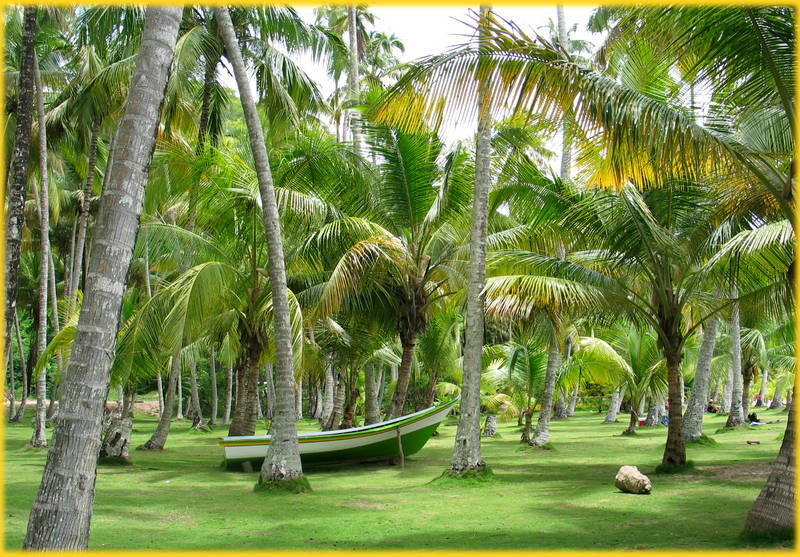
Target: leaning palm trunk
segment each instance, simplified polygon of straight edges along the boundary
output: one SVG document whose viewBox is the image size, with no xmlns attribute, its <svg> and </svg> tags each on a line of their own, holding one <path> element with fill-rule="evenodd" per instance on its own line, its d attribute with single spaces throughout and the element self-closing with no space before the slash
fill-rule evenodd
<svg viewBox="0 0 800 557">
<path fill-rule="evenodd" d="M 575 386 L 571 396 L 569 405 L 567 411 L 567 417 L 574 417 L 580 388 L 580 375 L 579 373 L 578 382 Z"/>
<path fill-rule="evenodd" d="M 730 390 L 731 396 L 731 403 L 730 412 L 726 423 L 726 427 L 734 427 L 744 424 L 744 417 L 742 404 L 743 386 L 741 350 L 741 334 L 740 329 L 739 306 L 738 302 L 734 302 L 732 306 L 731 317 L 732 353 L 732 385 Z M 738 297 L 738 290 L 734 289 L 733 297 Z"/>
<path fill-rule="evenodd" d="M 5 333 L 4 348 L 6 354 L 12 339 L 12 333 L 16 311 L 16 304 L 19 276 L 19 268 L 23 231 L 25 220 L 25 201 L 30 149 L 31 130 L 33 117 L 34 65 L 34 47 L 37 24 L 37 7 L 26 7 L 24 11 L 21 57 L 20 63 L 17 119 L 12 160 L 9 174 L 8 193 L 5 217 L 6 221 L 5 240 Z"/>
<path fill-rule="evenodd" d="M 294 379 L 290 312 L 280 223 L 270 166 L 258 112 L 250 93 L 250 86 L 229 14 L 226 8 L 216 8 L 219 30 L 229 60 L 233 66 L 247 125 L 259 187 L 269 255 L 269 273 L 273 304 L 276 356 L 276 409 L 274 421 L 271 426 L 272 436 L 262 468 L 259 482 L 264 483 L 281 480 L 292 480 L 303 476 L 299 452 L 293 393 Z"/>
<path fill-rule="evenodd" d="M 476 142 L 475 175 L 471 234 L 470 243 L 469 278 L 467 296 L 465 344 L 463 354 L 463 373 L 459 420 L 450 471 L 460 474 L 473 470 L 482 470 L 486 466 L 481 453 L 480 420 L 480 389 L 484 332 L 486 265 L 488 220 L 488 200 L 491 177 L 491 136 L 490 85 L 484 77 L 478 85 L 481 89 L 478 105 L 479 118 Z M 481 21 L 480 34 L 482 42 L 486 41 L 488 34 L 487 28 L 489 12 L 487 7 L 481 5 L 480 12 Z"/>
<path fill-rule="evenodd" d="M 707 405 L 709 383 L 713 355 L 715 347 L 718 327 L 718 319 L 713 316 L 707 321 L 699 354 L 693 386 L 687 409 L 684 415 L 683 432 L 685 441 L 692 441 L 703 436 L 702 424 Z"/>
<path fill-rule="evenodd" d="M 24 547 L 32 549 L 88 549 L 103 411 L 108 391 L 123 299 L 161 114 L 161 108 L 182 12 L 181 8 L 159 9 L 149 8 L 147 12 L 139 53 L 124 114 L 118 126 L 118 150 L 108 187 L 102 196 L 95 229 L 96 244 L 86 283 L 86 294 L 77 327 L 70 363 L 62 382 L 59 413 L 40 488 L 31 512 Z"/>
<path fill-rule="evenodd" d="M 749 513 L 745 525 L 745 530 L 750 532 L 789 531 L 795 527 L 795 419 L 794 412 L 790 410 L 783 441 L 776 461 L 773 465 L 765 486 L 760 493 Z"/>
<path fill-rule="evenodd" d="M 156 431 L 146 443 L 139 447 L 140 450 L 163 450 L 169 433 L 176 393 L 176 388 L 181 365 L 180 358 L 180 348 L 173 353 L 171 360 L 170 370 L 164 404 Z"/>
<path fill-rule="evenodd" d="M 540 412 L 535 431 L 529 444 L 533 446 L 543 446 L 547 444 L 549 440 L 549 428 L 551 416 L 557 371 L 560 363 L 560 353 L 557 341 L 553 341 L 548 357 L 545 381 L 545 386 L 540 407 Z"/>
</svg>

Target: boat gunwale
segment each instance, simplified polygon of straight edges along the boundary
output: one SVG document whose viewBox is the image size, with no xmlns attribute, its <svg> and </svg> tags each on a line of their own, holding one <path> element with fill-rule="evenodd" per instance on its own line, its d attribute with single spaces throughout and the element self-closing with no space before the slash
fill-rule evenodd
<svg viewBox="0 0 800 557">
<path fill-rule="evenodd" d="M 310 443 L 349 439 L 375 435 L 417 422 L 449 408 L 459 400 L 460 396 L 441 404 L 404 416 L 374 424 L 330 432 L 310 432 L 298 435 L 298 443 Z M 248 446 L 267 445 L 271 443 L 270 435 L 260 436 L 230 436 L 218 438 L 218 444 L 223 447 L 236 446 Z"/>
</svg>

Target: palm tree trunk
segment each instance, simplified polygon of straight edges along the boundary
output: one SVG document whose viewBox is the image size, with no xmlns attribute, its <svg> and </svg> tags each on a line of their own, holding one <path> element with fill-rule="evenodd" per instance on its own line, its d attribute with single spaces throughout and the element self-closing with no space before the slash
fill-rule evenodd
<svg viewBox="0 0 800 557">
<path fill-rule="evenodd" d="M 303 477 L 296 427 L 293 391 L 294 379 L 290 312 L 280 223 L 270 166 L 258 112 L 250 93 L 250 86 L 227 8 L 215 8 L 219 29 L 229 61 L 233 65 L 249 135 L 259 187 L 266 233 L 270 281 L 273 303 L 276 355 L 276 413 L 272 426 L 272 437 L 258 482 L 262 483 L 286 479 L 291 480 Z"/>
<path fill-rule="evenodd" d="M 341 423 L 339 428 L 342 429 L 353 427 L 355 416 L 355 410 L 358 394 L 357 384 L 358 374 L 357 369 L 351 364 L 349 372 L 349 379 L 347 382 L 347 390 L 346 403 Z"/>
<path fill-rule="evenodd" d="M 231 363 L 228 368 L 227 378 L 226 385 L 226 401 L 225 408 L 223 416 L 222 425 L 228 425 L 230 421 L 231 413 L 232 396 L 233 384 L 233 367 Z"/>
<path fill-rule="evenodd" d="M 15 386 L 13 348 L 13 342 L 9 344 L 8 351 L 6 354 L 6 369 L 9 375 L 6 385 L 9 387 L 7 389 L 9 401 L 8 421 L 12 421 L 15 414 Z"/>
<path fill-rule="evenodd" d="M 176 420 L 181 422 L 184 418 L 183 409 L 183 400 L 182 377 L 182 367 L 179 367 L 177 371 L 177 409 Z"/>
<path fill-rule="evenodd" d="M 321 420 L 323 416 L 323 390 L 318 381 L 315 386 L 315 406 L 313 416 L 314 419 Z"/>
<path fill-rule="evenodd" d="M 410 332 L 406 338 L 401 338 L 403 349 L 395 390 L 387 414 L 392 418 L 398 417 L 403 415 L 407 393 L 411 375 L 414 352 L 417 340 L 416 332 Z"/>
<path fill-rule="evenodd" d="M 77 229 L 78 215 L 74 215 L 72 225 L 72 229 L 70 247 L 69 263 L 68 268 L 65 274 L 64 283 L 64 298 L 71 301 L 71 295 L 69 291 L 74 273 L 75 248 Z"/>
<path fill-rule="evenodd" d="M 129 449 L 132 430 L 132 426 L 134 395 L 132 387 L 127 385 L 124 391 L 122 404 L 119 416 L 113 419 L 105 433 L 99 454 L 99 459 L 119 460 L 129 462 Z"/>
<path fill-rule="evenodd" d="M 348 23 L 349 54 L 348 67 L 348 96 L 351 101 L 356 101 L 358 98 L 358 58 L 357 35 L 356 7 L 352 5 L 348 5 L 347 9 Z M 360 152 L 358 122 L 358 112 L 354 109 L 350 109 L 349 114 L 348 123 L 354 148 L 356 152 Z"/>
<path fill-rule="evenodd" d="M 342 373 L 335 372 L 336 378 L 336 387 L 333 407 L 329 421 L 325 425 L 323 429 L 326 430 L 332 430 L 336 429 L 340 422 L 343 412 L 346 395 L 346 382 Z"/>
<path fill-rule="evenodd" d="M 176 388 L 181 365 L 180 358 L 180 349 L 177 349 L 172 355 L 165 399 L 158 425 L 156 430 L 149 440 L 137 449 L 144 450 L 163 450 L 169 433 L 173 412 L 176 394 Z"/>
<path fill-rule="evenodd" d="M 617 423 L 617 416 L 622 402 L 623 394 L 623 387 L 617 387 L 614 391 L 612 395 L 611 402 L 605 418 L 603 423 Z"/>
<path fill-rule="evenodd" d="M 302 379 L 298 379 L 295 384 L 296 402 L 296 419 L 299 420 L 303 419 L 303 412 L 302 408 L 303 396 L 303 383 Z"/>
<path fill-rule="evenodd" d="M 754 369 L 749 365 L 743 369 L 743 380 L 741 404 L 742 404 L 742 414 L 744 417 L 746 424 L 749 411 L 749 406 L 750 390 L 752 385 L 754 374 Z"/>
<path fill-rule="evenodd" d="M 27 404 L 27 398 L 29 389 L 27 367 L 24 353 L 18 316 L 15 308 L 14 317 L 14 325 L 20 357 L 22 376 L 22 396 L 20 404 L 16 414 L 11 421 L 14 422 L 21 422 L 24 416 Z"/>
<path fill-rule="evenodd" d="M 93 185 L 96 166 L 96 159 L 101 119 L 97 118 L 92 124 L 89 150 L 88 171 L 81 204 L 78 231 L 75 254 L 75 261 L 73 267 L 74 274 L 71 278 L 70 293 L 70 298 L 74 304 L 76 298 L 76 294 L 80 284 L 89 218 L 90 201 L 93 193 Z"/>
<path fill-rule="evenodd" d="M 380 411 L 378 399 L 378 385 L 376 380 L 375 367 L 373 363 L 366 365 L 364 369 L 365 397 L 365 425 L 369 425 L 380 421 Z"/>
<path fill-rule="evenodd" d="M 136 94 L 130 95 L 119 127 L 119 156 L 115 159 L 108 191 L 103 192 L 95 232 L 98 249 L 92 258 L 84 301 L 73 346 L 72 357 L 62 383 L 59 413 L 40 489 L 30 515 L 24 547 L 28 549 L 87 549 L 88 545 L 104 403 L 108 392 L 111 366 L 115 349 L 123 299 L 161 114 L 161 107 L 182 13 L 180 8 L 159 9 L 148 8 L 131 88 Z"/>
<path fill-rule="evenodd" d="M 216 373 L 216 367 L 215 350 L 212 345 L 210 353 L 210 367 L 212 404 L 211 413 L 209 421 L 209 425 L 215 425 L 217 421 L 218 409 L 218 393 Z"/>
<path fill-rule="evenodd" d="M 732 360 L 732 385 L 730 390 L 732 398 L 730 412 L 726 423 L 726 427 L 735 427 L 744 424 L 744 417 L 742 404 L 743 384 L 741 350 L 741 336 L 740 327 L 739 306 L 738 302 L 734 302 L 731 311 Z M 738 289 L 734 288 L 732 295 L 734 298 L 738 297 Z"/>
<path fill-rule="evenodd" d="M 487 414 L 484 424 L 483 432 L 483 436 L 488 438 L 494 437 L 497 433 L 497 415 L 493 414 Z"/>
<path fill-rule="evenodd" d="M 647 415 L 644 426 L 651 427 L 655 426 L 659 424 L 661 411 L 664 405 L 663 398 L 652 396 L 650 402 Z"/>
<path fill-rule="evenodd" d="M 732 388 L 734 381 L 733 368 L 728 370 L 727 376 L 725 382 L 723 386 L 723 391 L 721 408 L 723 413 L 728 414 L 730 413 L 732 404 Z"/>
<path fill-rule="evenodd" d="M 4 346 L 6 353 L 12 340 L 12 331 L 14 324 L 19 276 L 19 267 L 25 215 L 24 209 L 28 177 L 31 131 L 33 118 L 34 66 L 34 47 L 37 25 L 37 10 L 35 6 L 24 8 L 23 30 L 19 79 L 19 95 L 13 154 L 9 176 L 8 193 L 5 217 L 6 221 L 5 240 L 5 279 L 6 283 L 5 300 L 5 337 Z"/>
<path fill-rule="evenodd" d="M 715 347 L 719 321 L 716 316 L 712 316 L 706 322 L 696 368 L 692 392 L 684 418 L 683 433 L 685 441 L 692 441 L 703 436 L 702 424 L 707 405 L 712 360 Z"/>
<path fill-rule="evenodd" d="M 667 351 L 665 354 L 667 366 L 669 401 L 669 422 L 667 440 L 661 466 L 670 467 L 680 467 L 686 465 L 685 441 L 683 437 L 682 401 L 682 393 L 680 387 L 682 353 Z"/>
<path fill-rule="evenodd" d="M 524 410 L 524 419 L 525 421 L 523 431 L 519 442 L 529 444 L 531 440 L 532 422 L 532 418 L 533 408 L 529 407 Z"/>
<path fill-rule="evenodd" d="M 237 373 L 239 377 L 238 384 L 236 406 L 234 412 L 234 416 L 229 429 L 229 436 L 241 436 L 254 435 L 258 419 L 259 404 L 258 397 L 259 361 L 263 350 L 258 339 L 244 333 L 241 344 L 242 348 Z"/>
<path fill-rule="evenodd" d="M 567 416 L 572 418 L 575 414 L 576 406 L 580 388 L 580 371 L 579 374 L 578 381 L 576 384 L 572 393 L 567 411 Z"/>
<path fill-rule="evenodd" d="M 537 425 L 532 438 L 529 444 L 533 446 L 543 446 L 547 444 L 549 440 L 549 428 L 552 411 L 554 392 L 557 373 L 560 362 L 560 351 L 557 341 L 554 340 L 549 351 L 546 372 L 544 391 L 542 397 Z"/>
<path fill-rule="evenodd" d="M 329 423 L 333 412 L 336 384 L 331 365 L 326 363 L 326 371 L 325 380 L 323 406 L 321 422 L 324 428 Z"/>
<path fill-rule="evenodd" d="M 771 403 L 769 407 L 771 409 L 776 409 L 782 407 L 783 394 L 785 381 L 782 377 L 776 386 L 774 395 Z"/>
<path fill-rule="evenodd" d="M 267 402 L 267 408 L 266 417 L 271 420 L 274 418 L 276 393 L 275 392 L 274 370 L 272 362 L 266 362 L 265 367 L 265 380 L 266 386 L 265 391 Z"/>
<path fill-rule="evenodd" d="M 795 413 L 790 410 L 783 441 L 776 461 L 773 465 L 765 486 L 760 493 L 749 513 L 745 525 L 745 531 L 760 532 L 779 531 L 788 532 L 795 527 Z"/>
<path fill-rule="evenodd" d="M 572 137 L 570 131 L 572 120 L 572 112 L 570 109 L 566 114 L 562 124 L 562 153 L 560 169 L 560 176 L 562 180 L 567 181 L 570 179 L 571 169 L 571 151 Z M 558 41 L 560 45 L 565 51 L 569 52 L 566 20 L 563 6 L 557 5 L 557 21 Z"/>
<path fill-rule="evenodd" d="M 767 406 L 765 402 L 767 394 L 767 387 L 769 376 L 769 370 L 765 368 L 761 370 L 761 383 L 755 407 L 762 407 Z"/>
<path fill-rule="evenodd" d="M 488 219 L 488 197 L 491 180 L 491 130 L 490 91 L 488 82 L 482 82 L 478 108 L 479 117 L 476 144 L 475 177 L 470 249 L 469 276 L 467 299 L 465 344 L 463 354 L 463 376 L 459 418 L 450 470 L 459 474 L 472 470 L 481 470 L 486 466 L 481 454 L 480 419 L 480 387 L 482 368 L 482 353 L 484 337 L 484 296 L 483 291 L 485 287 Z M 488 35 L 487 28 L 489 9 L 481 5 L 480 12 L 481 21 L 480 32 L 481 42 L 486 42 Z"/>
<path fill-rule="evenodd" d="M 199 397 L 199 393 L 196 370 L 196 362 L 192 362 L 190 369 L 190 379 L 191 391 L 193 428 L 201 428 L 205 427 Z"/>
</svg>

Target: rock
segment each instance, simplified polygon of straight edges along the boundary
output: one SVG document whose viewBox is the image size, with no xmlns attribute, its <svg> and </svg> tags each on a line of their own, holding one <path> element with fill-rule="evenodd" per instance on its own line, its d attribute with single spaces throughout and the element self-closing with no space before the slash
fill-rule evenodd
<svg viewBox="0 0 800 557">
<path fill-rule="evenodd" d="M 640 472 L 636 466 L 622 466 L 617 473 L 615 479 L 615 486 L 619 489 L 624 492 L 636 494 L 649 494 L 651 491 L 651 483 L 648 477 Z"/>
</svg>

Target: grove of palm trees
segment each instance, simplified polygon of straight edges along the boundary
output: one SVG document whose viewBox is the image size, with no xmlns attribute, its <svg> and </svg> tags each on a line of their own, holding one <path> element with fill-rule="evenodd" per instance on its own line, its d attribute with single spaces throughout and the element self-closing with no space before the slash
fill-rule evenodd
<svg viewBox="0 0 800 557">
<path fill-rule="evenodd" d="M 587 22 L 569 21 L 560 5 L 537 27 L 504 18 L 503 9 L 452 7 L 464 30 L 446 50 L 408 61 L 404 43 L 370 6 L 340 5 L 304 10 L 274 5 L 222 7 L 9 7 L 5 8 L 5 546 L 9 549 L 297 549 L 484 549 L 532 550 L 794 548 L 795 502 L 795 10 L 785 6 L 594 8 Z M 345 443 L 396 427 L 380 453 L 332 451 L 322 465 L 309 455 L 328 438 Z M 426 409 L 456 400 L 412 451 L 400 425 L 422 420 Z M 614 484 L 621 466 L 637 466 L 653 486 L 645 496 Z M 260 458 L 235 462 L 227 450 L 260 442 Z"/>
</svg>

